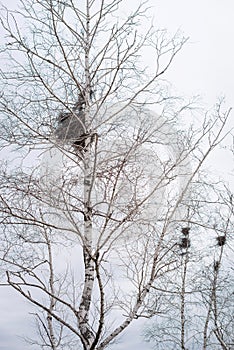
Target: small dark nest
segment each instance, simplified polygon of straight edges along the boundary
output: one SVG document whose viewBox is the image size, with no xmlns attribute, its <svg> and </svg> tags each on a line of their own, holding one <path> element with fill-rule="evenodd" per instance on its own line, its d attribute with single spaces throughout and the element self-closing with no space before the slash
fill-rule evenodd
<svg viewBox="0 0 234 350">
<path fill-rule="evenodd" d="M 215 261 L 214 264 L 214 270 L 217 271 L 218 271 L 218 270 L 220 266 L 220 265 L 219 261 Z"/>
<path fill-rule="evenodd" d="M 218 246 L 223 246 L 226 242 L 226 236 L 220 236 L 216 237 L 216 238 Z"/>
<path fill-rule="evenodd" d="M 184 237 L 182 238 L 181 239 L 179 245 L 181 249 L 185 249 L 190 247 L 191 244 L 189 239 Z"/>
<path fill-rule="evenodd" d="M 189 234 L 190 228 L 189 227 L 185 227 L 181 229 L 182 234 L 185 236 L 187 236 Z"/>
</svg>

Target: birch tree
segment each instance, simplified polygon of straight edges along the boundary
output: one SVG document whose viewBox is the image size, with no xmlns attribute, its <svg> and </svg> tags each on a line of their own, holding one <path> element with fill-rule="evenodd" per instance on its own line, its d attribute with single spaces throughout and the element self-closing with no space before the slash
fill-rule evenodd
<svg viewBox="0 0 234 350">
<path fill-rule="evenodd" d="M 157 291 L 171 304 L 167 314 L 155 316 L 154 320 L 145 330 L 145 339 L 153 344 L 156 349 L 191 349 L 231 349 L 233 345 L 233 308 L 232 303 L 233 283 L 232 268 L 233 234 L 233 212 L 231 192 L 226 188 L 222 190 L 222 185 L 217 183 L 215 187 L 208 186 L 209 192 L 205 191 L 204 180 L 203 183 L 203 196 L 199 195 L 199 203 L 193 206 L 194 210 L 189 219 L 191 229 L 184 232 L 181 242 L 187 242 L 187 246 L 181 256 L 181 266 L 170 279 L 173 283 L 165 282 Z M 195 221 L 195 208 L 200 208 L 197 212 L 198 216 Z M 201 211 L 201 206 L 204 206 L 205 210 Z M 193 201 L 197 198 L 193 195 Z"/>
<path fill-rule="evenodd" d="M 157 285 L 180 266 L 177 226 L 183 226 L 186 219 L 189 194 L 192 183 L 197 179 L 207 157 L 225 136 L 225 127 L 230 111 L 223 112 L 220 104 L 209 114 L 203 116 L 201 126 L 182 129 L 181 122 L 185 112 L 191 113 L 193 101 L 184 104 L 170 95 L 163 79 L 177 54 L 187 40 L 177 34 L 169 40 L 165 30 L 156 30 L 151 26 L 144 32 L 140 24 L 147 22 L 147 4 L 139 5 L 132 13 L 126 13 L 123 0 L 89 0 L 83 1 L 27 0 L 21 2 L 21 9 L 12 11 L 2 6 L 1 25 L 6 35 L 1 51 L 4 62 L 1 69 L 1 150 L 9 154 L 2 163 L 0 193 L 1 207 L 1 253 L 2 285 L 13 288 L 34 306 L 39 338 L 31 341 L 34 346 L 55 349 L 104 349 L 111 345 L 134 320 L 163 312 L 168 306 L 152 293 Z M 144 67 L 142 60 L 146 48 L 154 58 L 154 67 Z"/>
</svg>

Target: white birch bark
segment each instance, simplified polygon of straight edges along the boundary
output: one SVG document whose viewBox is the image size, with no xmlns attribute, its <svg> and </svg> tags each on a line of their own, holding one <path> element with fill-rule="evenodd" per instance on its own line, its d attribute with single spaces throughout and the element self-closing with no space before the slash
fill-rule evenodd
<svg viewBox="0 0 234 350">
<path fill-rule="evenodd" d="M 91 299 L 93 294 L 94 277 L 94 261 L 92 255 L 93 236 L 92 211 L 92 189 L 93 185 L 94 167 L 91 152 L 91 136 L 92 132 L 91 128 L 90 107 L 91 86 L 90 85 L 89 57 L 90 47 L 90 1 L 86 0 L 86 24 L 85 33 L 86 37 L 85 44 L 85 95 L 84 97 L 85 101 L 84 106 L 86 132 L 89 136 L 85 140 L 85 147 L 83 152 L 84 174 L 84 227 L 83 248 L 84 270 L 84 285 L 81 297 L 81 301 L 79 306 L 78 317 L 79 328 L 81 333 L 82 341 L 86 349 L 90 349 L 94 339 L 94 335 L 89 324 L 89 316 L 91 303 Z"/>
</svg>

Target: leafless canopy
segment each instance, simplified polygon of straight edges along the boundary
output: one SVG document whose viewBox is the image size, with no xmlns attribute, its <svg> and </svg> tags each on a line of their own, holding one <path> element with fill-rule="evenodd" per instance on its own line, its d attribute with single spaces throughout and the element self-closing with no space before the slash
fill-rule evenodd
<svg viewBox="0 0 234 350">
<path fill-rule="evenodd" d="M 217 104 L 212 112 L 203 116 L 201 124 L 181 129 L 181 120 L 187 112 L 190 117 L 194 101 L 184 104 L 182 100 L 169 95 L 163 77 L 187 39 L 177 35 L 169 39 L 165 30 L 156 30 L 151 26 L 143 32 L 148 20 L 147 3 L 142 4 L 127 15 L 124 0 L 23 0 L 19 10 L 12 11 L 2 6 L 1 25 L 6 37 L 1 49 L 2 60 L 1 71 L 1 152 L 9 154 L 2 163 L 0 179 L 1 261 L 3 274 L 2 285 L 12 287 L 37 308 L 36 316 L 39 338 L 31 341 L 34 348 L 101 350 L 110 345 L 134 319 L 153 316 L 167 311 L 162 291 L 155 296 L 156 287 L 181 266 L 181 248 L 185 249 L 185 257 L 190 248 L 189 227 L 212 227 L 211 219 L 205 224 L 204 203 L 211 204 L 205 197 L 210 184 L 200 180 L 203 163 L 224 137 L 229 112 L 222 112 L 221 103 Z M 218 192 L 216 211 L 223 210 L 230 213 L 229 203 L 222 201 Z M 143 60 L 145 53 L 154 57 L 152 67 L 144 67 Z M 230 226 L 224 229 L 222 220 L 217 232 L 225 237 L 229 235 Z M 180 244 L 181 229 L 184 236 Z"/>
</svg>

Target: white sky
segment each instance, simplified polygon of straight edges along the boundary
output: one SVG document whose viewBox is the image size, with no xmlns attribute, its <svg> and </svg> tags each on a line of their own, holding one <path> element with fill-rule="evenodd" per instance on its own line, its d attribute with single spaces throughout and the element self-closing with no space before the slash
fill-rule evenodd
<svg viewBox="0 0 234 350">
<path fill-rule="evenodd" d="M 201 95 L 201 102 L 206 108 L 210 109 L 216 103 L 217 99 L 224 96 L 226 101 L 226 109 L 233 108 L 228 126 L 230 129 L 234 127 L 234 22 L 233 18 L 234 14 L 234 0 L 199 0 L 195 1 L 187 0 L 150 0 L 154 10 L 155 22 L 161 27 L 165 27 L 172 33 L 180 29 L 189 40 L 177 57 L 170 69 L 167 75 L 167 79 L 171 82 L 178 95 L 188 96 Z M 230 182 L 230 186 L 234 191 L 234 160 L 232 154 L 218 148 L 209 159 L 208 164 L 209 170 L 218 174 Z M 229 137 L 229 145 L 232 140 Z"/>
<path fill-rule="evenodd" d="M 177 57 L 166 78 L 171 81 L 175 89 L 179 94 L 191 96 L 199 94 L 204 98 L 204 102 L 210 107 L 215 103 L 217 96 L 226 95 L 227 107 L 234 105 L 234 0 L 228 0 L 150 0 L 149 2 L 153 7 L 150 12 L 155 18 L 154 23 L 160 27 L 167 28 L 173 34 L 179 27 L 184 33 L 184 35 L 190 37 L 189 43 L 184 48 Z M 8 293 L 0 291 L 0 307 L 1 311 L 0 322 L 0 350 L 22 350 L 26 348 L 22 341 L 14 335 L 14 331 L 20 335 L 20 327 L 26 331 L 26 325 L 23 327 L 24 321 L 22 308 L 12 304 L 12 299 L 8 299 Z M 116 347 L 113 346 L 113 350 L 140 350 L 143 346 L 145 350 L 151 349 L 148 344 L 139 344 L 139 340 L 134 335 L 125 342 L 122 338 L 122 342 Z M 16 0 L 4 0 L 3 2 L 10 8 L 18 1 Z M 132 6 L 134 0 L 126 0 L 126 3 Z M 220 168 L 224 166 L 220 156 L 219 161 Z M 234 126 L 234 117 L 232 111 L 232 126 Z M 14 302 L 18 305 L 18 297 Z"/>
<path fill-rule="evenodd" d="M 159 23 L 160 26 L 164 26 L 173 32 L 179 28 L 183 31 L 185 35 L 190 37 L 189 43 L 184 48 L 177 58 L 176 62 L 171 70 L 169 79 L 181 93 L 192 95 L 193 94 L 201 94 L 209 105 L 214 104 L 216 98 L 222 95 L 226 95 L 228 105 L 234 105 L 234 23 L 233 19 L 234 11 L 234 2 L 231 0 L 198 0 L 194 1 L 184 0 L 150 0 L 154 5 L 155 23 Z"/>
</svg>

